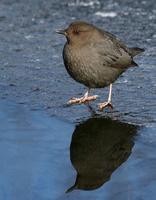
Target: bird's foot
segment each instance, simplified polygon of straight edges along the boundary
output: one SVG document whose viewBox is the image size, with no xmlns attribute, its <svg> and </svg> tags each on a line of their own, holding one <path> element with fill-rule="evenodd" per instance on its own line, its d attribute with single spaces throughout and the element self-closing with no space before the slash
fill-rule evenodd
<svg viewBox="0 0 156 200">
<path fill-rule="evenodd" d="M 76 104 L 80 104 L 87 103 L 87 102 L 96 100 L 98 97 L 98 95 L 93 95 L 95 96 L 84 96 L 80 98 L 72 98 L 66 103 L 69 105 Z"/>
<path fill-rule="evenodd" d="M 103 109 L 107 107 L 112 110 L 113 108 L 113 107 L 112 103 L 108 101 L 109 102 L 99 103 L 98 105 L 99 111 L 103 111 Z"/>
</svg>

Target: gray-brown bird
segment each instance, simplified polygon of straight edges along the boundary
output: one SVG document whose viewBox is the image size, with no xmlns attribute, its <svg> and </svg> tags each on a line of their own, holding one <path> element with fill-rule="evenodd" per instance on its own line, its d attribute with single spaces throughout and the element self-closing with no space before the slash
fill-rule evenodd
<svg viewBox="0 0 156 200">
<path fill-rule="evenodd" d="M 85 103 L 89 101 L 94 100 L 98 97 L 97 95 L 93 96 L 89 96 L 89 92 L 91 88 L 103 88 L 107 86 L 110 86 L 108 99 L 107 102 L 101 103 L 99 105 L 99 110 L 103 110 L 106 106 L 113 108 L 111 101 L 112 91 L 112 84 L 127 68 L 135 66 L 139 66 L 133 61 L 133 57 L 144 51 L 145 50 L 137 47 L 132 48 L 128 48 L 125 44 L 112 34 L 86 22 L 80 21 L 75 21 L 69 25 L 67 29 L 57 31 L 57 33 L 62 34 L 66 37 L 67 41 L 64 46 L 63 53 L 63 58 L 65 66 L 68 72 L 73 79 L 85 85 L 88 89 L 84 96 L 80 98 L 73 98 L 67 103 L 72 104 L 78 104 Z"/>
</svg>

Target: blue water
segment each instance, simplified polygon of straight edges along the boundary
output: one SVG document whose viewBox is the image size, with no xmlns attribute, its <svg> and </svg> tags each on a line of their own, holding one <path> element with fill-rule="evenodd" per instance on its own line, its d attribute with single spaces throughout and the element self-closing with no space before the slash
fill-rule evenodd
<svg viewBox="0 0 156 200">
<path fill-rule="evenodd" d="M 25 105 L 19 105 L 1 100 L 0 107 L 0 118 L 1 122 L 0 129 L 0 199 L 5 200 L 31 200 L 35 199 L 42 200 L 69 199 L 98 199 L 119 200 L 132 199 L 155 200 L 156 190 L 156 172 L 155 168 L 156 164 L 156 127 L 139 127 L 135 125 L 125 123 L 115 120 L 100 118 L 94 118 L 83 121 L 79 124 L 75 125 L 63 120 L 54 117 L 50 117 L 42 111 L 30 111 Z M 86 191 L 87 174 L 103 177 L 106 171 L 109 175 L 109 180 L 105 181 L 95 190 Z M 67 189 L 74 184 L 78 172 L 84 178 L 81 190 L 76 189 L 69 193 L 65 193 Z M 99 127 L 99 131 L 95 132 L 97 124 Z M 98 171 L 104 169 L 104 174 Z M 111 167 L 108 171 L 109 166 L 117 166 Z M 106 165 L 108 161 L 109 165 Z"/>
</svg>

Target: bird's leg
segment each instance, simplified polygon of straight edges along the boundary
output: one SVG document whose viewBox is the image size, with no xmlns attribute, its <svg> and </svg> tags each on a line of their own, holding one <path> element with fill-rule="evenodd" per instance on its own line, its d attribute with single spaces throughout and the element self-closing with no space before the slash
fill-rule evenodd
<svg viewBox="0 0 156 200">
<path fill-rule="evenodd" d="M 88 89 L 86 93 L 85 93 L 83 97 L 77 98 L 73 98 L 68 101 L 68 104 L 71 104 L 69 105 L 74 104 L 79 104 L 86 103 L 90 101 L 96 100 L 98 96 L 99 95 L 89 96 L 90 89 Z"/>
<path fill-rule="evenodd" d="M 109 107 L 111 109 L 113 109 L 113 106 L 111 102 L 112 92 L 112 84 L 110 84 L 109 93 L 108 99 L 107 102 L 101 103 L 98 105 L 100 111 L 103 111 L 104 108 Z"/>
</svg>

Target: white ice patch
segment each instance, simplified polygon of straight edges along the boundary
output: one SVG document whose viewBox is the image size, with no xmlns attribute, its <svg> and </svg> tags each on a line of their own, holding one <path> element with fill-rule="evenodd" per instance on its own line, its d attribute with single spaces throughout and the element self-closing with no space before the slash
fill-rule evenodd
<svg viewBox="0 0 156 200">
<path fill-rule="evenodd" d="M 24 38 L 28 40 L 33 38 L 33 35 L 27 35 L 23 37 L 26 37 Z"/>
<path fill-rule="evenodd" d="M 101 3 L 98 1 L 93 1 L 85 2 L 77 0 L 75 3 L 70 3 L 67 5 L 72 6 L 82 6 L 86 7 L 91 6 L 98 5 Z"/>
<path fill-rule="evenodd" d="M 95 13 L 96 16 L 105 17 L 113 17 L 117 16 L 117 13 L 115 12 L 99 12 L 101 11 Z"/>
</svg>

